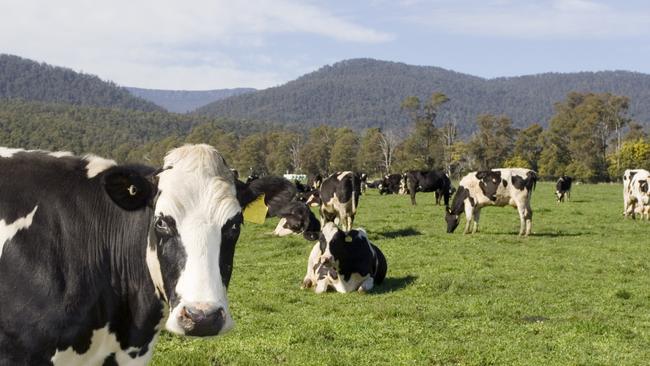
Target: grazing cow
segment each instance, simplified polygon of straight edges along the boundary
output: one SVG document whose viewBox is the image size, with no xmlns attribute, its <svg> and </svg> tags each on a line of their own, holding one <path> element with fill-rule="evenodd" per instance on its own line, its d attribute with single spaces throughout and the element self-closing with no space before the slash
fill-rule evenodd
<svg viewBox="0 0 650 366">
<path fill-rule="evenodd" d="M 0 320 L 0 365 L 85 365 L 146 364 L 151 357 L 158 332 L 163 326 L 172 333 L 194 336 L 211 336 L 223 333 L 233 327 L 226 294 L 232 271 L 235 246 L 239 236 L 242 217 L 232 173 L 216 150 L 206 145 L 177 147 L 166 155 L 162 170 L 136 165 L 118 165 L 113 161 L 90 155 L 80 158 L 67 153 L 0 148 Z"/>
<path fill-rule="evenodd" d="M 451 185 L 451 179 L 442 171 L 410 171 L 405 174 L 408 189 L 411 199 L 412 205 L 416 205 L 416 199 L 415 201 L 416 192 L 434 192 L 439 191 L 444 199 L 444 203 L 447 208 L 449 205 L 449 201 Z M 439 199 L 435 201 L 438 203 Z"/>
<path fill-rule="evenodd" d="M 268 209 L 267 213 L 267 217 L 281 217 L 273 234 L 280 236 L 285 236 L 293 233 L 302 234 L 305 239 L 311 241 L 317 240 L 320 230 L 320 223 L 305 203 L 297 201 L 297 190 L 295 185 L 289 181 L 281 177 L 273 176 L 267 176 L 255 180 L 245 185 L 253 198 L 264 194 L 264 202 Z M 240 197 L 240 201 L 246 201 Z"/>
<path fill-rule="evenodd" d="M 355 215 L 357 210 L 360 193 L 360 181 L 358 175 L 350 171 L 334 173 L 324 180 L 321 186 L 319 198 L 321 202 L 320 208 L 321 226 L 328 222 L 337 222 L 347 231 L 351 230 Z"/>
<path fill-rule="evenodd" d="M 403 175 L 395 173 L 384 176 L 383 180 L 379 187 L 380 194 L 404 194 Z"/>
<path fill-rule="evenodd" d="M 568 200 L 570 200 L 570 194 L 572 183 L 572 177 L 566 176 L 561 176 L 558 180 L 556 184 L 556 194 L 558 203 L 563 202 L 565 197 Z"/>
<path fill-rule="evenodd" d="M 301 287 L 306 288 L 314 287 L 316 293 L 326 292 L 328 288 L 332 288 L 341 293 L 347 293 L 355 291 L 363 292 L 371 290 L 374 285 L 382 284 L 387 272 L 387 262 L 381 250 L 368 240 L 366 233 L 363 229 L 350 230 L 346 234 L 330 221 L 324 226 L 319 238 L 319 242 L 314 245 L 309 257 L 306 274 Z"/>
<path fill-rule="evenodd" d="M 625 215 L 634 218 L 636 213 L 640 213 L 642 217 L 645 217 L 645 208 L 650 205 L 650 172 L 643 169 L 639 169 L 634 171 L 630 170 L 625 171 L 626 176 L 629 172 L 628 184 L 625 187 L 625 177 L 624 180 L 624 199 L 626 204 L 625 211 Z M 627 190 L 627 197 L 625 194 Z"/>
<path fill-rule="evenodd" d="M 446 218 L 447 224 L 447 232 L 452 233 L 459 224 L 459 216 L 464 210 L 467 220 L 464 233 L 477 232 L 481 208 L 485 206 L 505 206 L 509 205 L 517 208 L 520 218 L 520 228 L 519 235 L 529 235 L 532 228 L 532 210 L 530 206 L 530 200 L 537 181 L 537 174 L 533 170 L 518 168 L 511 168 L 507 169 L 494 169 L 486 171 L 472 172 L 463 177 L 460 182 L 452 203 L 451 208 L 447 208 Z"/>
<path fill-rule="evenodd" d="M 627 216 L 633 215 L 633 210 L 630 210 L 631 206 L 630 198 L 632 197 L 631 182 L 634 176 L 639 172 L 643 173 L 647 173 L 648 171 L 644 169 L 628 169 L 624 171 L 623 180 L 623 186 L 624 208 L 624 216 L 629 217 Z"/>
</svg>

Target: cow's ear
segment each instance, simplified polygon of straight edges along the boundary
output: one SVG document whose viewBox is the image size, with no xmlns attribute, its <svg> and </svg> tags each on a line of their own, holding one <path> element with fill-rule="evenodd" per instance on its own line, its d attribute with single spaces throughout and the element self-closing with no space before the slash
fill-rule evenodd
<svg viewBox="0 0 650 366">
<path fill-rule="evenodd" d="M 103 185 L 106 192 L 114 203 L 123 209 L 130 211 L 141 209 L 148 205 L 152 200 L 155 195 L 155 187 L 148 177 L 137 170 L 123 167 L 112 167 L 103 174 Z"/>
</svg>

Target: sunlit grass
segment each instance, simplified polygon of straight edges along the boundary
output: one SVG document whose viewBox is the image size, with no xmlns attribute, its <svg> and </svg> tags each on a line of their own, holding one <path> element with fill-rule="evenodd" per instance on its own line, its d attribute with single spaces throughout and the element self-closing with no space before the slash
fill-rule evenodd
<svg viewBox="0 0 650 366">
<path fill-rule="evenodd" d="M 540 183 L 533 196 L 533 236 L 526 238 L 518 237 L 519 221 L 516 210 L 508 208 L 485 208 L 481 216 L 481 232 L 475 235 L 445 234 L 444 207 L 433 205 L 433 194 L 418 194 L 418 206 L 413 207 L 406 196 L 380 196 L 374 191 L 362 197 L 355 225 L 366 228 L 370 238 L 386 255 L 389 269 L 386 282 L 368 294 L 316 294 L 299 289 L 311 245 L 300 237 L 277 238 L 270 235 L 277 221 L 269 219 L 264 226 L 246 224 L 238 244 L 229 295 L 232 313 L 238 325 L 226 336 L 210 339 L 182 338 L 163 333 L 155 350 L 154 364 L 209 365 L 213 364 L 368 365 L 380 364 L 543 365 L 641 365 L 650 363 L 650 250 L 650 223 L 622 219 L 621 185 L 577 185 L 572 192 L 573 201 L 559 205 L 554 202 L 552 183 Z"/>
</svg>

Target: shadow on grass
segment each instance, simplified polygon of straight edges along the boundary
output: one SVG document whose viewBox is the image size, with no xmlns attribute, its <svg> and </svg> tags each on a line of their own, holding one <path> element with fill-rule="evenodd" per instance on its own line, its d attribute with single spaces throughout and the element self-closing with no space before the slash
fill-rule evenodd
<svg viewBox="0 0 650 366">
<path fill-rule="evenodd" d="M 539 233 L 535 232 L 527 236 L 532 238 L 535 237 L 548 237 L 552 238 L 561 237 L 577 237 L 591 234 L 592 233 L 586 232 L 571 233 L 561 232 L 543 232 Z M 486 235 L 505 236 L 526 238 L 528 237 L 524 236 L 519 236 L 518 232 L 513 231 L 511 232 L 480 232 L 480 234 Z"/>
<path fill-rule="evenodd" d="M 417 276 L 408 275 L 401 277 L 389 277 L 385 278 L 382 284 L 375 287 L 368 294 L 381 294 L 401 290 L 407 287 L 417 279 Z"/>
<path fill-rule="evenodd" d="M 422 235 L 423 234 L 419 231 L 411 227 L 395 230 L 390 230 L 376 233 L 376 235 L 384 238 L 388 238 L 392 239 L 392 238 L 412 236 Z"/>
</svg>

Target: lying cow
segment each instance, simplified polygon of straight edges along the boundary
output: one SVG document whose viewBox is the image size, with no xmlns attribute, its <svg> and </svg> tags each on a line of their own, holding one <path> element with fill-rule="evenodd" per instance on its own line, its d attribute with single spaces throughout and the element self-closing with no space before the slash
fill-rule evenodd
<svg viewBox="0 0 650 366">
<path fill-rule="evenodd" d="M 633 198 L 631 181 L 637 173 L 647 174 L 649 172 L 644 169 L 628 169 L 624 171 L 623 180 L 623 187 L 624 209 L 624 215 L 627 217 L 634 216 L 634 208 L 632 208 L 631 199 Z"/>
<path fill-rule="evenodd" d="M 163 327 L 179 335 L 212 336 L 226 332 L 233 327 L 226 293 L 233 267 L 233 256 L 242 221 L 242 208 L 237 199 L 233 175 L 218 152 L 207 145 L 177 147 L 165 156 L 163 170 L 137 165 L 118 165 L 113 161 L 94 156 L 76 157 L 69 154 L 0 148 L 0 248 L 0 365 L 65 365 L 146 364 L 151 357 L 159 330 Z"/>
<path fill-rule="evenodd" d="M 477 232 L 481 208 L 487 206 L 505 206 L 509 205 L 517 208 L 520 218 L 520 228 L 519 235 L 530 235 L 532 227 L 532 210 L 530 206 L 530 200 L 537 181 L 537 174 L 533 170 L 518 168 L 510 168 L 506 169 L 495 169 L 486 171 L 472 172 L 462 178 L 453 200 L 451 207 L 446 210 L 447 233 L 452 233 L 459 224 L 459 216 L 464 211 L 467 220 L 464 233 Z"/>
<path fill-rule="evenodd" d="M 307 272 L 301 286 L 303 289 L 314 287 L 316 293 L 326 292 L 328 288 L 332 288 L 341 293 L 347 293 L 355 291 L 363 292 L 371 290 L 374 285 L 382 284 L 387 272 L 387 264 L 386 259 L 380 249 L 368 240 L 366 233 L 363 229 L 350 230 L 346 234 L 330 221 L 324 226 L 318 242 L 313 247 L 308 261 Z"/>
<path fill-rule="evenodd" d="M 416 205 L 416 201 L 415 197 L 417 192 L 440 192 L 440 193 L 444 199 L 444 203 L 447 208 L 449 206 L 449 202 L 451 186 L 451 179 L 442 171 L 437 171 L 410 171 L 405 173 L 405 177 L 412 205 Z M 437 203 L 440 199 L 436 199 Z"/>
<path fill-rule="evenodd" d="M 641 217 L 645 217 L 646 207 L 650 206 L 650 173 L 646 170 L 641 169 L 634 171 L 630 170 L 626 170 L 625 174 L 629 173 L 628 185 L 624 187 L 624 199 L 626 204 L 625 211 L 625 215 L 634 218 L 636 213 L 641 214 Z M 628 194 L 626 198 L 625 194 L 625 189 L 627 189 Z"/>
<path fill-rule="evenodd" d="M 264 194 L 264 202 L 268 209 L 267 213 L 267 217 L 279 217 L 280 220 L 273 234 L 280 236 L 285 236 L 291 234 L 302 234 L 305 239 L 311 241 L 317 240 L 320 230 L 320 224 L 319 222 L 306 204 L 297 200 L 297 190 L 294 184 L 282 177 L 272 176 L 267 176 L 253 180 L 247 184 L 241 184 L 246 186 L 252 197 L 257 197 Z M 241 196 L 240 200 L 245 201 Z"/>
<path fill-rule="evenodd" d="M 358 205 L 360 193 L 360 180 L 358 175 L 350 171 L 338 172 L 331 175 L 323 181 L 318 197 L 321 203 L 320 208 L 321 226 L 328 222 L 334 222 L 342 225 L 346 232 L 351 230 Z"/>
<path fill-rule="evenodd" d="M 570 200 L 570 195 L 572 183 L 572 177 L 566 176 L 561 176 L 558 180 L 556 184 L 556 192 L 557 202 L 559 203 L 564 201 L 564 199 Z"/>
</svg>

